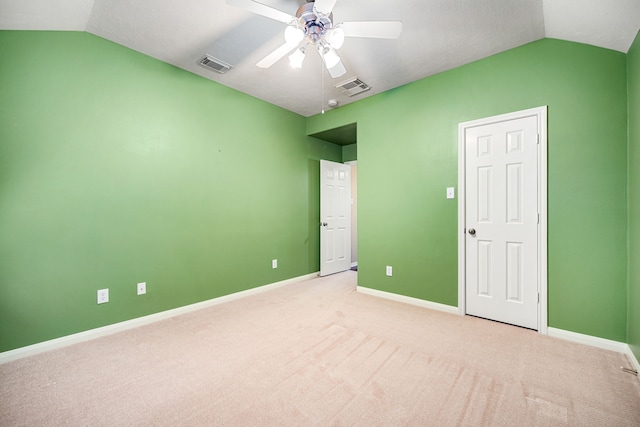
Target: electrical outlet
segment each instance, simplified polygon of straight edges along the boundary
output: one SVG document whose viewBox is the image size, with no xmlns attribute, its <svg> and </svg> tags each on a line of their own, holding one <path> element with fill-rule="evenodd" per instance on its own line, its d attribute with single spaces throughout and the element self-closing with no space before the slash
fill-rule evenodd
<svg viewBox="0 0 640 427">
<path fill-rule="evenodd" d="M 146 294 L 146 282 L 142 282 L 137 284 L 137 295 L 141 295 Z"/>
<path fill-rule="evenodd" d="M 273 259 L 272 262 L 272 268 L 275 269 L 278 267 L 278 261 L 277 259 Z"/>
<path fill-rule="evenodd" d="M 109 302 L 109 289 L 102 289 L 97 291 L 97 304 L 101 304 Z"/>
<path fill-rule="evenodd" d="M 387 276 L 391 276 L 393 275 L 393 271 L 392 266 L 386 266 L 386 274 Z"/>
</svg>

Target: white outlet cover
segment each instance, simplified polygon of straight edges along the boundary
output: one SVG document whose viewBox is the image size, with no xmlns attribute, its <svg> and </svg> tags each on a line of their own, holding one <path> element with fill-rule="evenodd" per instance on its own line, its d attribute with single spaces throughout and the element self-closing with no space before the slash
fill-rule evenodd
<svg viewBox="0 0 640 427">
<path fill-rule="evenodd" d="M 275 269 L 276 269 L 278 265 L 278 261 L 279 260 L 276 259 L 272 260 L 272 268 Z"/>
<path fill-rule="evenodd" d="M 392 266 L 386 266 L 386 275 L 388 276 L 392 276 L 393 274 Z"/>
<path fill-rule="evenodd" d="M 101 304 L 109 302 L 109 289 L 102 289 L 97 291 L 97 304 Z"/>
<path fill-rule="evenodd" d="M 146 294 L 146 282 L 142 282 L 137 284 L 137 295 L 141 295 Z"/>
</svg>

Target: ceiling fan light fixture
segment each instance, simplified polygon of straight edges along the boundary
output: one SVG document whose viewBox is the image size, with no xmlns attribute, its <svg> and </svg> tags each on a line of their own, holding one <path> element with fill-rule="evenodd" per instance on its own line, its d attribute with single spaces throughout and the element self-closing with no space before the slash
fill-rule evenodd
<svg viewBox="0 0 640 427">
<path fill-rule="evenodd" d="M 325 48 L 321 50 L 321 54 L 327 68 L 330 69 L 337 65 L 340 60 L 339 56 L 337 54 L 333 48 Z"/>
<path fill-rule="evenodd" d="M 288 25 L 285 30 L 285 41 L 287 45 L 293 47 L 299 44 L 304 38 L 304 34 L 303 30 L 293 25 Z"/>
<path fill-rule="evenodd" d="M 343 46 L 345 38 L 344 30 L 339 26 L 327 31 L 327 40 L 331 46 L 335 49 L 339 49 Z"/>
<path fill-rule="evenodd" d="M 302 65 L 305 58 L 305 50 L 303 46 L 302 48 L 298 49 L 296 49 L 290 56 L 289 54 L 289 59 L 290 65 L 294 68 L 302 68 Z"/>
</svg>

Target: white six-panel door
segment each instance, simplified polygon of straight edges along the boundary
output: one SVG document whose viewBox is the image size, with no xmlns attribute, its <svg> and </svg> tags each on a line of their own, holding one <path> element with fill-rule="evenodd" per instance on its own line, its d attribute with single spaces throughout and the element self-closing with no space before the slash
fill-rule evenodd
<svg viewBox="0 0 640 427">
<path fill-rule="evenodd" d="M 465 299 L 466 313 L 473 315 L 538 330 L 539 298 L 539 222 L 540 216 L 538 180 L 539 130 L 537 114 L 524 117 L 464 128 L 464 195 L 464 217 Z"/>
<path fill-rule="evenodd" d="M 320 192 L 320 275 L 323 276 L 347 270 L 351 267 L 351 173 L 349 165 L 322 160 L 320 160 L 320 183 L 321 187 Z"/>
</svg>

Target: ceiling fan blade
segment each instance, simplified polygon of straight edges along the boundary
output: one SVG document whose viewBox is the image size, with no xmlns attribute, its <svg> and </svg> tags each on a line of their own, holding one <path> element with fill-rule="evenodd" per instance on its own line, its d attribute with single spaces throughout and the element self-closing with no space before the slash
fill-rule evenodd
<svg viewBox="0 0 640 427">
<path fill-rule="evenodd" d="M 356 37 L 378 38 L 389 39 L 395 39 L 399 37 L 402 31 L 402 21 L 360 21 L 356 22 L 345 22 L 338 25 L 343 29 L 345 36 Z"/>
<path fill-rule="evenodd" d="M 295 21 L 297 18 L 273 8 L 252 0 L 226 0 L 227 4 L 240 8 L 252 13 L 260 15 L 288 24 Z"/>
<path fill-rule="evenodd" d="M 337 78 L 342 76 L 346 73 L 346 69 L 341 61 L 337 61 L 339 62 L 336 64 L 331 68 L 327 68 L 328 71 L 332 78 Z"/>
<path fill-rule="evenodd" d="M 261 60 L 256 64 L 260 68 L 268 68 L 270 67 L 285 56 L 290 52 L 298 47 L 296 46 L 293 47 L 285 43 L 273 51 Z"/>
<path fill-rule="evenodd" d="M 331 13 L 335 5 L 337 0 L 315 0 L 313 8 L 317 13 L 327 16 Z"/>
</svg>

